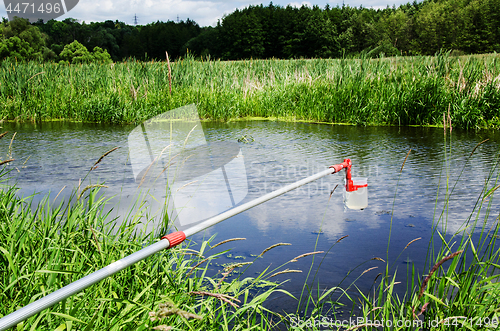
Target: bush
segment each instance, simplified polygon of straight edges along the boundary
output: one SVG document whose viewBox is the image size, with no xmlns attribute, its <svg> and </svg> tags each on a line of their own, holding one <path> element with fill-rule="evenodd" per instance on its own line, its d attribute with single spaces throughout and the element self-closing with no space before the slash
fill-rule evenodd
<svg viewBox="0 0 500 331">
<path fill-rule="evenodd" d="M 108 63 L 112 62 L 109 54 L 107 50 L 103 50 L 99 47 L 95 47 L 92 53 L 88 51 L 86 47 L 77 41 L 75 41 L 70 44 L 66 45 L 63 50 L 59 56 L 60 60 L 66 61 L 73 64 L 98 62 L 101 63 Z"/>
</svg>

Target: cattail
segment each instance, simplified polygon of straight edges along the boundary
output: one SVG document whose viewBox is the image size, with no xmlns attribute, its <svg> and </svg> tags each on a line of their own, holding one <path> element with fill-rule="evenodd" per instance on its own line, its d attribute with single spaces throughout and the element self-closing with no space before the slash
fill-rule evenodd
<svg viewBox="0 0 500 331">
<path fill-rule="evenodd" d="M 407 248 L 413 243 L 423 238 L 420 237 L 415 239 L 414 239 L 407 244 L 403 250 L 405 250 Z"/>
<path fill-rule="evenodd" d="M 200 255 L 200 252 L 192 249 L 187 248 L 183 248 L 182 251 L 185 252 L 190 252 L 197 255 Z"/>
<path fill-rule="evenodd" d="M 185 184 L 176 190 L 176 192 L 177 192 L 183 189 L 183 188 L 193 184 L 199 181 L 197 180 L 193 181 L 192 181 L 186 184 Z"/>
<path fill-rule="evenodd" d="M 219 281 L 215 287 L 217 290 L 219 287 L 226 278 L 228 276 L 229 276 L 234 269 L 235 268 L 233 264 L 232 266 L 230 266 L 223 269 L 227 272 L 223 272 L 222 274 L 223 276 Z"/>
<path fill-rule="evenodd" d="M 24 161 L 22 165 L 24 166 L 30 158 L 31 156 L 32 155 L 28 156 L 26 160 Z"/>
<path fill-rule="evenodd" d="M 426 287 L 433 273 L 445 262 L 449 260 L 462 253 L 463 251 L 464 250 L 460 250 L 445 257 L 434 265 L 429 274 L 422 283 L 418 298 L 419 299 L 421 298 Z"/>
<path fill-rule="evenodd" d="M 55 202 L 57 198 L 64 189 L 65 189 L 66 185 L 65 185 L 59 192 L 56 196 L 53 201 L 53 204 Z"/>
<path fill-rule="evenodd" d="M 101 156 L 94 164 L 91 168 L 90 170 L 93 170 L 97 168 L 97 164 L 99 164 L 102 160 L 102 159 L 108 155 L 112 152 L 118 149 L 120 147 L 114 147 L 114 148 L 108 151 Z"/>
<path fill-rule="evenodd" d="M 81 200 L 80 199 L 87 190 L 98 187 L 103 188 L 108 188 L 108 186 L 99 184 L 94 184 L 96 185 L 89 185 L 85 187 L 79 195 L 77 199 L 77 200 Z"/>
<path fill-rule="evenodd" d="M 11 158 L 12 156 L 12 144 L 15 137 L 17 133 L 18 132 L 15 132 L 11 139 L 10 144 L 9 143 L 8 156 L 9 154 Z"/>
<path fill-rule="evenodd" d="M 346 235 L 342 237 L 337 240 L 336 243 L 337 243 L 348 237 L 350 235 Z"/>
<path fill-rule="evenodd" d="M 378 277 L 379 277 L 383 274 L 382 273 L 378 273 L 376 277 L 374 279 L 373 283 L 375 283 L 377 281 Z"/>
<path fill-rule="evenodd" d="M 394 283 L 389 285 L 384 289 L 384 293 L 385 292 L 394 285 L 400 284 L 402 282 L 396 282 Z"/>
<path fill-rule="evenodd" d="M 338 186 L 338 183 L 332 190 L 330 193 L 329 198 L 330 200 L 334 192 Z"/>
<path fill-rule="evenodd" d="M 410 149 L 407 154 L 401 167 L 400 172 L 401 173 L 403 169 L 407 159 L 410 154 L 412 149 L 410 147 Z"/>
<path fill-rule="evenodd" d="M 90 229 L 93 235 L 96 245 L 98 249 L 99 253 L 102 253 L 100 246 L 98 242 L 97 236 L 93 228 L 92 227 L 91 225 L 90 228 Z"/>
<path fill-rule="evenodd" d="M 450 134 L 452 130 L 451 119 L 450 112 L 450 108 L 451 104 L 449 104 L 448 111 L 448 124 L 450 132 Z"/>
<path fill-rule="evenodd" d="M 130 92 L 131 96 L 134 99 L 132 100 L 137 100 L 137 94 L 140 87 L 140 85 L 136 90 L 133 84 L 131 84 Z"/>
<path fill-rule="evenodd" d="M 171 146 L 173 144 L 170 144 L 164 148 L 163 149 L 158 156 L 157 155 L 151 163 L 150 163 L 141 179 L 141 180 L 138 187 L 142 187 L 141 186 L 146 178 L 147 175 L 150 169 L 161 157 L 165 150 Z M 170 163 L 163 169 L 163 170 L 157 178 L 158 179 L 161 174 L 169 167 Z"/>
<path fill-rule="evenodd" d="M 240 263 L 232 264 L 232 265 L 225 268 L 225 270 L 228 269 L 235 270 L 233 269 L 241 267 L 243 266 L 252 264 L 254 262 L 244 262 Z"/>
<path fill-rule="evenodd" d="M 285 269 L 285 270 L 278 272 L 274 274 L 269 277 L 270 278 L 283 274 L 290 273 L 302 273 L 302 270 Z"/>
<path fill-rule="evenodd" d="M 208 258 L 206 258 L 204 259 L 199 262 L 194 266 L 190 269 L 190 270 L 186 275 L 186 277 L 189 277 L 195 269 L 203 263 L 207 261 L 208 260 L 210 259 Z"/>
<path fill-rule="evenodd" d="M 375 257 L 370 260 L 376 260 L 381 261 L 385 263 L 385 259 L 384 261 L 383 259 L 379 257 Z"/>
<path fill-rule="evenodd" d="M 371 267 L 371 268 L 364 270 L 360 276 L 361 276 L 366 273 L 370 271 L 379 268 L 377 267 Z"/>
<path fill-rule="evenodd" d="M 204 291 L 193 291 L 188 293 L 190 295 L 198 295 L 215 297 L 216 298 L 231 305 L 232 307 L 236 308 L 240 307 L 238 305 L 231 301 L 235 301 L 240 303 L 241 301 L 236 298 L 227 295 L 216 293 L 212 293 Z"/>
<path fill-rule="evenodd" d="M 171 68 L 168 53 L 169 52 L 165 51 L 166 55 L 167 64 L 168 70 L 169 88 L 169 93 L 171 96 L 172 90 L 171 73 Z"/>
<path fill-rule="evenodd" d="M 0 162 L 0 166 L 1 165 L 8 163 L 9 163 L 15 160 L 16 159 L 10 159 Z"/>
<path fill-rule="evenodd" d="M 486 139 L 482 141 L 475 146 L 472 151 L 470 155 L 469 156 L 469 157 L 473 155 L 474 152 L 477 148 L 478 147 L 482 144 L 488 141 L 490 139 Z"/>
</svg>

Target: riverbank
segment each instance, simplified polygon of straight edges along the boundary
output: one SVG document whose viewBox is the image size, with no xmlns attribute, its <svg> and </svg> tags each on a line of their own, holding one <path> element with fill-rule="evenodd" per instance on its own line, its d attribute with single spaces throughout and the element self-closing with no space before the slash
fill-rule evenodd
<svg viewBox="0 0 500 331">
<path fill-rule="evenodd" d="M 191 103 L 197 104 L 201 119 L 226 121 L 250 117 L 275 118 L 282 120 L 361 125 L 404 125 L 443 126 L 443 120 L 456 128 L 500 128 L 500 55 L 452 57 L 445 54 L 432 57 L 404 57 L 373 59 L 258 60 L 240 61 L 197 61 L 191 58 L 172 63 L 170 81 L 166 62 L 128 62 L 105 65 L 92 64 L 82 65 L 38 64 L 33 62 L 18 64 L 3 61 L 0 65 L 0 119 L 4 121 L 38 121 L 61 120 L 107 123 L 139 123 L 163 112 Z"/>
</svg>

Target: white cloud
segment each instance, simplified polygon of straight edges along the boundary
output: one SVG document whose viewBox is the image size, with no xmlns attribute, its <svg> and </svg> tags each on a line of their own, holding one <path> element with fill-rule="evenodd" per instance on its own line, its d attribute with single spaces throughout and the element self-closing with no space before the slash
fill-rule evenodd
<svg viewBox="0 0 500 331">
<path fill-rule="evenodd" d="M 311 8 L 314 6 L 308 1 L 302 1 L 301 3 L 298 2 L 294 2 L 288 3 L 288 5 L 294 7 L 299 8 L 303 6 L 307 6 L 307 7 Z"/>
</svg>

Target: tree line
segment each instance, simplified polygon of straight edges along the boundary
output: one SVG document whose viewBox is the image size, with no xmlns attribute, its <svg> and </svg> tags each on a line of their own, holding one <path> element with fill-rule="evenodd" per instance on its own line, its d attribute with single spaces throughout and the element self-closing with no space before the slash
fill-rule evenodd
<svg viewBox="0 0 500 331">
<path fill-rule="evenodd" d="M 96 59 L 110 59 L 117 62 L 131 57 L 140 60 L 164 60 L 166 50 L 172 59 L 184 56 L 188 53 L 197 56 L 234 60 L 253 58 L 332 58 L 361 56 L 432 55 L 441 50 L 452 51 L 458 54 L 471 54 L 500 52 L 500 0 L 425 0 L 382 9 L 342 6 L 321 8 L 304 6 L 300 7 L 268 5 L 251 6 L 234 12 L 222 18 L 215 27 L 201 27 L 190 19 L 176 23 L 171 21 L 151 23 L 143 26 L 133 26 L 117 21 L 81 23 L 74 19 L 31 23 L 18 19 L 8 22 L 5 18 L 0 26 L 0 58 L 14 57 L 19 60 L 73 61 L 64 48 L 73 43 L 72 49 L 93 50 Z"/>
</svg>

